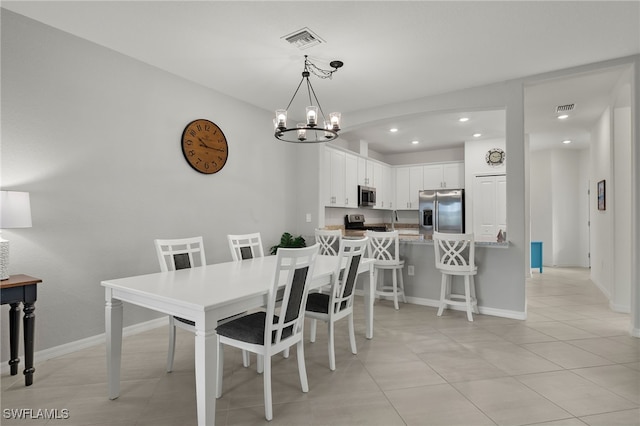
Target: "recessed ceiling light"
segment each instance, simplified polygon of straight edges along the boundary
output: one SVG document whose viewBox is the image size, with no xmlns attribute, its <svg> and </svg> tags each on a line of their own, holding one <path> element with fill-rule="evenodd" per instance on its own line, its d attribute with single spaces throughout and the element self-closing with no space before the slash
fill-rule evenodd
<svg viewBox="0 0 640 426">
<path fill-rule="evenodd" d="M 398 131 L 398 129 L 396 128 L 390 128 L 389 131 L 394 133 Z"/>
<path fill-rule="evenodd" d="M 566 114 L 562 114 L 564 115 L 559 115 L 557 118 L 561 120 L 567 119 L 570 116 Z"/>
<path fill-rule="evenodd" d="M 477 137 L 475 138 L 482 136 L 482 134 L 480 133 L 475 133 L 474 132 L 473 137 Z"/>
<path fill-rule="evenodd" d="M 461 122 L 465 122 L 469 120 L 469 118 L 467 117 L 463 117 L 458 120 Z"/>
<path fill-rule="evenodd" d="M 415 145 L 419 144 L 419 141 L 417 140 L 413 140 L 411 143 Z"/>
<path fill-rule="evenodd" d="M 565 144 L 569 144 L 573 141 L 569 140 L 563 140 L 562 143 Z"/>
</svg>

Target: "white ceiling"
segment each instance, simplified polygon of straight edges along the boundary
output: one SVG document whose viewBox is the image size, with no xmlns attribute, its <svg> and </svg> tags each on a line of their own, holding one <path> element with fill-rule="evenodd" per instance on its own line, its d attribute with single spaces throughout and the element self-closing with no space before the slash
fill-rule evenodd
<svg viewBox="0 0 640 426">
<path fill-rule="evenodd" d="M 348 131 L 349 112 L 640 53 L 640 1 L 586 1 L 470 1 L 313 1 L 139 1 L 120 2 L 112 1 L 2 1 L 2 7 L 86 39 L 267 110 L 286 107 L 300 79 L 305 54 L 323 69 L 335 58 L 346 63 L 330 80 L 311 79 L 324 111 L 342 111 L 345 130 L 341 136 L 348 140 L 366 140 L 373 151 L 392 153 L 448 147 L 470 139 L 473 132 L 480 131 L 485 139 L 504 136 L 504 113 L 493 111 L 469 112 L 471 120 L 463 125 L 456 120 L 465 111 L 379 123 Z M 533 146 L 542 147 L 566 137 L 576 141 L 568 147 L 583 147 L 587 130 L 602 111 L 607 94 L 620 76 L 621 69 L 595 75 L 578 76 L 573 82 L 557 81 L 529 87 L 526 92 L 526 124 Z M 282 37 L 307 26 L 325 41 L 304 51 L 287 43 Z M 570 120 L 560 124 L 555 117 L 555 105 L 577 103 Z M 390 124 L 401 129 L 397 134 L 389 135 Z M 418 145 L 409 144 L 413 138 L 421 141 Z M 272 123 L 265 123 L 268 132 Z"/>
</svg>

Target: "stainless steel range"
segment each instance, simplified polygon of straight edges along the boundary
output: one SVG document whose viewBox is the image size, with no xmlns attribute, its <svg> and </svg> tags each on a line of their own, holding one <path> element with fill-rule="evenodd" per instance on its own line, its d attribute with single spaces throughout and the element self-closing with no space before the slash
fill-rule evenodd
<svg viewBox="0 0 640 426">
<path fill-rule="evenodd" d="M 360 214 L 349 214 L 345 216 L 345 230 L 370 230 L 374 231 L 383 232 L 387 230 L 385 226 L 369 226 L 365 225 L 365 220 L 364 215 Z"/>
</svg>

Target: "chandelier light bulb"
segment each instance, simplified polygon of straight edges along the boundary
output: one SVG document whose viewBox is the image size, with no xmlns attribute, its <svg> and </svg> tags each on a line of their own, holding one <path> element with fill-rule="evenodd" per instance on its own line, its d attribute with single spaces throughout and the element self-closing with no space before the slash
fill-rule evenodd
<svg viewBox="0 0 640 426">
<path fill-rule="evenodd" d="M 339 131 L 340 129 L 341 113 L 337 112 L 333 112 L 329 114 L 332 127 L 333 131 Z"/>
<path fill-rule="evenodd" d="M 297 125 L 298 131 L 297 129 L 298 140 L 301 141 L 305 141 L 306 139 L 306 125 L 303 123 L 298 123 Z"/>
<path fill-rule="evenodd" d="M 318 107 L 316 106 L 307 106 L 306 108 L 307 124 L 308 126 L 313 127 L 317 125 L 317 113 Z"/>
<path fill-rule="evenodd" d="M 276 114 L 277 128 L 281 130 L 286 129 L 287 111 L 285 110 L 279 109 L 281 110 L 276 110 Z"/>
</svg>

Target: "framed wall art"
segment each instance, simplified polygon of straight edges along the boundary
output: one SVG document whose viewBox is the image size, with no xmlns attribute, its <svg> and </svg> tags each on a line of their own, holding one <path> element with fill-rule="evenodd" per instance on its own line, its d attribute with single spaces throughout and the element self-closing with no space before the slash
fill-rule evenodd
<svg viewBox="0 0 640 426">
<path fill-rule="evenodd" d="M 597 200 L 598 210 L 602 211 L 606 210 L 606 197 L 605 180 L 602 180 L 597 183 Z"/>
</svg>

